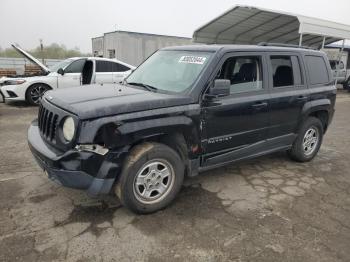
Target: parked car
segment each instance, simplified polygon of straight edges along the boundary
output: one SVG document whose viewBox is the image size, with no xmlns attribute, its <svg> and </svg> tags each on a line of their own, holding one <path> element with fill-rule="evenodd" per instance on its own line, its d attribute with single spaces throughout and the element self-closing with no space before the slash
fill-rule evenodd
<svg viewBox="0 0 350 262">
<path fill-rule="evenodd" d="M 43 94 L 48 90 L 60 88 L 73 87 L 82 85 L 98 83 L 97 84 L 119 83 L 127 76 L 128 76 L 135 67 L 117 60 L 93 57 L 80 57 L 70 58 L 62 61 L 49 68 L 25 51 L 18 47 L 14 46 L 15 48 L 29 60 L 40 67 L 43 70 L 44 74 L 40 76 L 13 78 L 3 78 L 0 83 L 1 87 L 1 92 L 5 98 L 6 101 L 25 101 L 33 105 L 37 105 Z"/>
<path fill-rule="evenodd" d="M 115 192 L 125 206 L 138 213 L 150 213 L 166 207 L 175 197 L 180 190 L 185 175 L 194 176 L 203 171 L 241 160 L 255 157 L 278 151 L 287 151 L 292 159 L 302 162 L 310 161 L 315 157 L 322 143 L 322 139 L 332 120 L 336 96 L 336 91 L 328 59 L 323 52 L 308 49 L 264 46 L 236 46 L 207 45 L 165 48 L 155 53 L 136 69 L 123 83 L 106 86 L 101 90 L 94 86 L 46 92 L 38 112 L 38 119 L 33 122 L 28 131 L 29 146 L 37 162 L 47 173 L 49 177 L 68 187 L 83 189 L 94 195 Z"/>
<path fill-rule="evenodd" d="M 336 79 L 338 84 L 344 84 L 347 80 L 347 71 L 344 65 L 343 61 L 340 61 L 340 62 L 336 60 L 329 60 L 332 71 L 333 78 Z"/>
</svg>

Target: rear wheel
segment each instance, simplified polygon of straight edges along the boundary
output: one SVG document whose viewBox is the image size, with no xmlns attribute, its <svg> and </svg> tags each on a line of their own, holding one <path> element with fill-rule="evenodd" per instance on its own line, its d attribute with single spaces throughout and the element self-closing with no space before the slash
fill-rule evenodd
<svg viewBox="0 0 350 262">
<path fill-rule="evenodd" d="M 299 162 L 306 162 L 311 160 L 315 157 L 318 152 L 322 142 L 323 136 L 323 126 L 321 121 L 317 118 L 313 117 L 309 117 L 303 124 L 298 132 L 298 136 L 294 142 L 292 148 L 288 152 L 291 158 Z"/>
<path fill-rule="evenodd" d="M 343 84 L 343 88 L 344 90 L 348 90 L 349 93 L 350 91 L 350 78 L 348 78 Z"/>
<path fill-rule="evenodd" d="M 178 154 L 172 149 L 165 145 L 157 143 L 145 143 L 135 147 L 127 158 L 122 172 L 116 188 L 116 193 L 122 203 L 133 211 L 139 213 L 149 213 L 157 211 L 169 205 L 175 197 L 181 188 L 184 176 L 184 166 Z"/>
<path fill-rule="evenodd" d="M 48 85 L 39 83 L 38 84 L 34 84 L 30 86 L 27 90 L 26 95 L 26 101 L 31 105 L 38 105 L 41 97 L 45 94 L 45 92 L 49 90 L 50 88 Z"/>
</svg>

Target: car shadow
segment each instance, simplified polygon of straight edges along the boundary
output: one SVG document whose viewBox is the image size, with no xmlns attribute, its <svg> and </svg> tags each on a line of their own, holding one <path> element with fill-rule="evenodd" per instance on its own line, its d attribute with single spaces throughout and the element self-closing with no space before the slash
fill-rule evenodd
<svg viewBox="0 0 350 262">
<path fill-rule="evenodd" d="M 27 103 L 23 101 L 7 101 L 6 100 L 5 105 L 7 105 L 19 108 L 35 108 L 38 106 L 34 106 L 30 105 Z"/>
</svg>

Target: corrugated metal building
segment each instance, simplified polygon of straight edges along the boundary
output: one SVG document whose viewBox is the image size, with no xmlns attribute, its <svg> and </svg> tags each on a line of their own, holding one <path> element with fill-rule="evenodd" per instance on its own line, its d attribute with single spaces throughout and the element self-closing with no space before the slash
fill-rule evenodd
<svg viewBox="0 0 350 262">
<path fill-rule="evenodd" d="M 115 58 L 129 64 L 137 66 L 150 55 L 157 50 L 164 47 L 191 44 L 191 38 L 172 36 L 161 35 L 142 33 L 123 31 L 115 31 L 107 33 L 100 37 L 92 38 L 92 52 L 94 56 L 97 56 L 109 58 Z"/>
</svg>

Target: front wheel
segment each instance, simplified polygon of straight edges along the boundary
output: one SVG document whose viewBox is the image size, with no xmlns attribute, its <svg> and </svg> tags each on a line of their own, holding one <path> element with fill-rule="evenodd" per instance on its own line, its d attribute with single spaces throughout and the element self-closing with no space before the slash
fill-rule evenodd
<svg viewBox="0 0 350 262">
<path fill-rule="evenodd" d="M 323 132 L 324 134 L 322 122 L 317 118 L 313 117 L 309 117 L 302 125 L 299 131 L 296 139 L 293 144 L 292 148 L 288 152 L 291 158 L 299 162 L 307 162 L 312 160 L 317 154 L 322 143 L 323 137 Z"/>
<path fill-rule="evenodd" d="M 39 105 L 40 99 L 45 93 L 47 91 L 51 88 L 50 87 L 44 84 L 32 84 L 28 89 L 26 93 L 26 101 L 31 105 Z"/>
<path fill-rule="evenodd" d="M 135 147 L 125 161 L 124 167 L 115 190 L 117 195 L 123 204 L 136 213 L 149 213 L 157 211 L 164 208 L 172 202 L 181 188 L 184 176 L 184 166 L 178 154 L 172 149 L 165 145 L 157 143 L 144 143 Z"/>
</svg>

